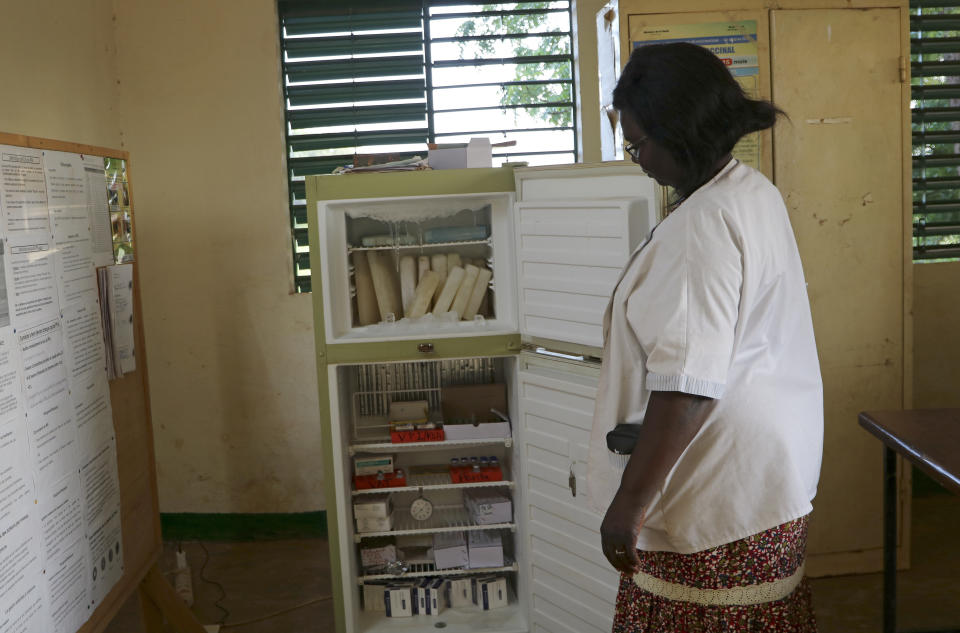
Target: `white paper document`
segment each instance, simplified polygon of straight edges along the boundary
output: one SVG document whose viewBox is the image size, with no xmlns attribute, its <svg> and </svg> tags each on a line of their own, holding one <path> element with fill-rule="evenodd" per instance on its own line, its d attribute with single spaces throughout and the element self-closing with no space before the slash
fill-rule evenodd
<svg viewBox="0 0 960 633">
<path fill-rule="evenodd" d="M 133 264 L 122 264 L 108 267 L 109 301 L 115 363 L 119 375 L 136 370 L 134 333 L 133 324 Z"/>
<path fill-rule="evenodd" d="M 84 511 L 84 526 L 92 570 L 90 576 L 92 605 L 98 604 L 117 580 L 121 577 L 123 571 L 121 537 L 120 489 L 117 468 L 115 439 L 111 437 L 91 458 L 82 464 L 80 472 L 83 489 Z"/>
<path fill-rule="evenodd" d="M 49 232 L 49 218 L 43 160 L 43 153 L 39 150 L 7 146 L 0 146 L 0 202 L 3 212 L 5 236 L 9 238 L 17 233 L 33 231 Z"/>
<path fill-rule="evenodd" d="M 99 267 L 108 265 L 113 262 L 112 241 L 112 235 L 104 161 L 103 157 L 86 155 L 83 158 L 83 168 L 85 173 L 90 225 L 92 240 L 92 249 L 95 266 Z"/>
</svg>

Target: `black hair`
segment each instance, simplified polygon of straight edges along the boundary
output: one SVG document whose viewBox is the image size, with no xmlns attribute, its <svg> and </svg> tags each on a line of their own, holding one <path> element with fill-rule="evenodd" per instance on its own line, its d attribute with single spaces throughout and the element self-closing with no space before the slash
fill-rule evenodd
<svg viewBox="0 0 960 633">
<path fill-rule="evenodd" d="M 769 101 L 749 99 L 719 58 L 702 46 L 682 42 L 646 45 L 635 49 L 621 75 L 613 94 L 613 105 L 618 110 L 627 112 L 642 128 L 648 136 L 670 153 L 686 177 L 676 188 L 681 197 L 689 195 L 711 177 L 717 162 L 746 134 L 772 127 L 783 111 Z"/>
</svg>

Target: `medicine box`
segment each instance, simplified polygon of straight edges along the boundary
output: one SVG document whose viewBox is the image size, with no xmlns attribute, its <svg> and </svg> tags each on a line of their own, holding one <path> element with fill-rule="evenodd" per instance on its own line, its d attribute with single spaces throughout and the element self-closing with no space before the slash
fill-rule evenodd
<svg viewBox="0 0 960 633">
<path fill-rule="evenodd" d="M 386 617 L 408 617 L 413 615 L 413 606 L 411 600 L 411 587 L 408 585 L 388 585 L 384 590 L 384 598 Z"/>
<path fill-rule="evenodd" d="M 361 565 L 365 570 L 370 569 L 378 569 L 384 567 L 389 563 L 397 561 L 397 550 L 395 544 L 386 544 L 379 546 L 365 546 L 360 548 Z"/>
<path fill-rule="evenodd" d="M 395 456 L 391 455 L 359 455 L 354 457 L 354 474 L 358 476 L 367 475 L 375 475 L 380 472 L 385 473 L 393 473 L 395 466 Z"/>
<path fill-rule="evenodd" d="M 471 588 L 473 603 L 483 610 L 490 610 L 505 607 L 508 603 L 508 598 L 506 578 L 502 577 L 484 577 L 472 579 L 472 586 Z"/>
<path fill-rule="evenodd" d="M 451 608 L 458 608 L 472 605 L 472 584 L 470 578 L 457 578 L 446 581 L 445 593 L 447 597 L 448 603 Z"/>
<path fill-rule="evenodd" d="M 504 563 L 502 537 L 500 533 L 492 531 L 470 531 L 468 538 L 468 549 L 469 567 L 473 569 L 493 567 L 502 567 Z"/>
<path fill-rule="evenodd" d="M 469 562 L 466 539 L 463 532 L 436 533 L 433 538 L 433 550 L 434 562 L 437 569 L 466 568 Z"/>
<path fill-rule="evenodd" d="M 383 493 L 364 496 L 355 501 L 353 505 L 355 519 L 378 518 L 384 518 L 389 517 L 393 509 L 392 499 L 390 493 Z"/>
<path fill-rule="evenodd" d="M 384 532 L 392 530 L 393 524 L 393 514 L 384 518 L 376 517 L 356 518 L 357 533 Z"/>
<path fill-rule="evenodd" d="M 501 493 L 481 490 L 467 490 L 463 492 L 464 504 L 473 521 L 479 525 L 486 525 L 502 523 L 510 523 L 512 519 L 512 503 L 510 499 Z"/>
<path fill-rule="evenodd" d="M 363 610 L 370 612 L 385 612 L 385 597 L 384 592 L 385 588 L 385 584 L 379 583 L 371 584 L 366 582 L 363 586 Z"/>
</svg>

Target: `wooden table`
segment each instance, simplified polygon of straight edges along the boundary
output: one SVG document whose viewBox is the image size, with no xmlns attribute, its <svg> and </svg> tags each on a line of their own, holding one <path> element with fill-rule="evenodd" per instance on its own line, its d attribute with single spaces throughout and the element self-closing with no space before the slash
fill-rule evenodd
<svg viewBox="0 0 960 633">
<path fill-rule="evenodd" d="M 896 585 L 897 497 L 896 454 L 900 455 L 953 493 L 960 495 L 960 409 L 930 409 L 926 410 L 896 410 L 859 413 L 859 424 L 884 443 L 884 556 L 883 633 L 896 633 Z M 940 633 L 959 633 L 960 629 L 948 629 Z"/>
</svg>

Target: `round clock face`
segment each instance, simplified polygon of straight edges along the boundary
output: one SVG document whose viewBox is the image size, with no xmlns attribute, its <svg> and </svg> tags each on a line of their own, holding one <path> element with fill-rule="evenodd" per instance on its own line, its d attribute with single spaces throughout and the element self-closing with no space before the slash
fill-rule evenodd
<svg viewBox="0 0 960 633">
<path fill-rule="evenodd" d="M 410 511 L 411 515 L 415 520 L 422 521 L 429 519 L 433 511 L 433 505 L 430 501 L 423 497 L 419 497 L 413 501 L 410 507 Z"/>
</svg>

